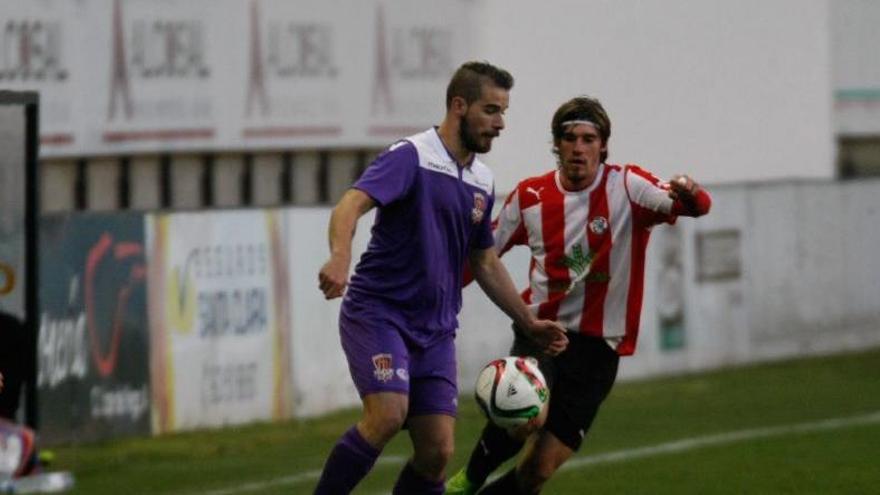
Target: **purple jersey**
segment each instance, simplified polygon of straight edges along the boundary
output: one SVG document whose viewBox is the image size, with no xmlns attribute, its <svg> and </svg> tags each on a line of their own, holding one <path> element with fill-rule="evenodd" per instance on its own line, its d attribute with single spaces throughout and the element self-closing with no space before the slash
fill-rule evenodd
<svg viewBox="0 0 880 495">
<path fill-rule="evenodd" d="M 494 246 L 490 220 L 494 197 L 493 177 L 488 167 L 475 158 L 468 168 L 459 166 L 447 151 L 434 128 L 394 144 L 371 164 L 353 187 L 365 192 L 379 204 L 369 243 L 356 268 L 345 298 L 356 305 L 366 304 L 382 310 L 409 342 L 421 346 L 426 346 L 455 331 L 461 303 L 461 279 L 464 260 L 471 249 L 488 249 Z"/>
</svg>

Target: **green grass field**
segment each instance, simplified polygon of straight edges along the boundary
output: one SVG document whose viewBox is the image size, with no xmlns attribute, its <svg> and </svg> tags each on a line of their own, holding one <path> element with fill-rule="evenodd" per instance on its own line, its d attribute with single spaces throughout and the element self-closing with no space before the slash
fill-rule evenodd
<svg viewBox="0 0 880 495">
<path fill-rule="evenodd" d="M 868 352 L 782 362 L 682 377 L 618 384 L 597 419 L 583 449 L 544 489 L 551 494 L 615 493 L 676 494 L 777 494 L 880 493 L 880 349 Z M 324 458 L 338 436 L 357 419 L 357 411 L 348 411 L 313 420 L 254 425 L 239 428 L 57 448 L 55 468 L 72 470 L 77 478 L 76 494 L 230 494 L 311 493 Z M 376 467 L 355 492 L 361 494 L 388 494 L 409 449 L 409 440 L 403 433 L 387 448 Z M 472 398 L 463 398 L 457 430 L 457 451 L 451 470 L 462 467 L 483 422 Z"/>
</svg>

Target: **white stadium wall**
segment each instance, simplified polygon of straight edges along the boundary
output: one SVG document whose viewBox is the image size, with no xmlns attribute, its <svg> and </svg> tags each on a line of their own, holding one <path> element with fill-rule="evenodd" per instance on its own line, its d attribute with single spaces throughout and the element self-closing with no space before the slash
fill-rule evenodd
<svg viewBox="0 0 880 495">
<path fill-rule="evenodd" d="M 318 288 L 318 272 L 329 256 L 327 229 L 331 211 L 326 208 L 296 208 L 286 210 L 289 228 L 287 238 L 290 260 L 289 276 L 291 283 L 290 303 L 292 316 L 292 377 L 294 405 L 296 416 L 312 416 L 344 406 L 352 406 L 359 403 L 357 392 L 350 378 L 347 364 L 341 347 L 337 322 L 341 299 L 326 301 Z M 368 214 L 359 223 L 353 244 L 353 265 L 364 250 L 369 239 L 372 214 Z"/>
<path fill-rule="evenodd" d="M 507 117 L 507 127 L 486 159 L 496 172 L 499 191 L 509 191 L 520 178 L 554 167 L 549 127 L 553 111 L 566 99 L 585 93 L 600 98 L 612 119 L 610 162 L 637 163 L 665 178 L 685 171 L 708 183 L 799 177 L 829 178 L 834 176 L 833 106 L 828 2 L 824 0 L 727 1 L 683 0 L 661 1 L 552 0 L 547 2 L 486 0 L 481 5 L 480 37 L 471 53 L 506 67 L 517 77 Z"/>
</svg>

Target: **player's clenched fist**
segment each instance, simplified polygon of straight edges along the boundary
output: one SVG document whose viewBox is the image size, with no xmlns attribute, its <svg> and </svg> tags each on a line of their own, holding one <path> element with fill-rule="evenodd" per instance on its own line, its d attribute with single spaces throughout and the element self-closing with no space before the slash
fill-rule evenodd
<svg viewBox="0 0 880 495">
<path fill-rule="evenodd" d="M 331 257 L 323 266 L 319 273 L 319 287 L 326 299 L 332 299 L 341 297 L 348 283 L 349 260 L 342 259 L 337 257 Z"/>
<path fill-rule="evenodd" d="M 681 199 L 686 200 L 694 197 L 699 189 L 699 185 L 690 177 L 686 175 L 675 175 L 669 182 L 670 189 L 669 192 L 669 196 L 674 200 Z"/>
</svg>

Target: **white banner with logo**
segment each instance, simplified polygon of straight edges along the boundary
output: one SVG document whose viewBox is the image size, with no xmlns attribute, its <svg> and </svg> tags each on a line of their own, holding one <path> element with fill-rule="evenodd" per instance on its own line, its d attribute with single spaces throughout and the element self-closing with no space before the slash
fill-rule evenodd
<svg viewBox="0 0 880 495">
<path fill-rule="evenodd" d="M 272 210 L 179 214 L 150 216 L 147 229 L 150 252 L 149 305 L 151 324 L 151 372 L 153 391 L 153 430 L 157 433 L 288 417 L 291 411 L 290 393 L 289 324 L 287 265 L 283 216 Z"/>
<path fill-rule="evenodd" d="M 0 104 L 0 310 L 18 317 L 23 320 L 25 316 L 24 300 L 25 276 L 25 238 L 26 232 L 25 211 L 26 189 L 25 171 L 26 149 L 26 121 L 25 106 L 20 104 Z"/>
<path fill-rule="evenodd" d="M 426 0 L 364 0 L 359 2 L 311 0 L 61 0 L 1 1 L 5 34 L 0 37 L 0 85 L 14 89 L 35 89 L 41 93 L 41 157 L 179 150 L 338 146 L 382 147 L 397 138 L 437 123 L 443 115 L 445 88 L 450 76 L 469 51 L 471 2 L 464 0 L 437 2 Z"/>
</svg>

